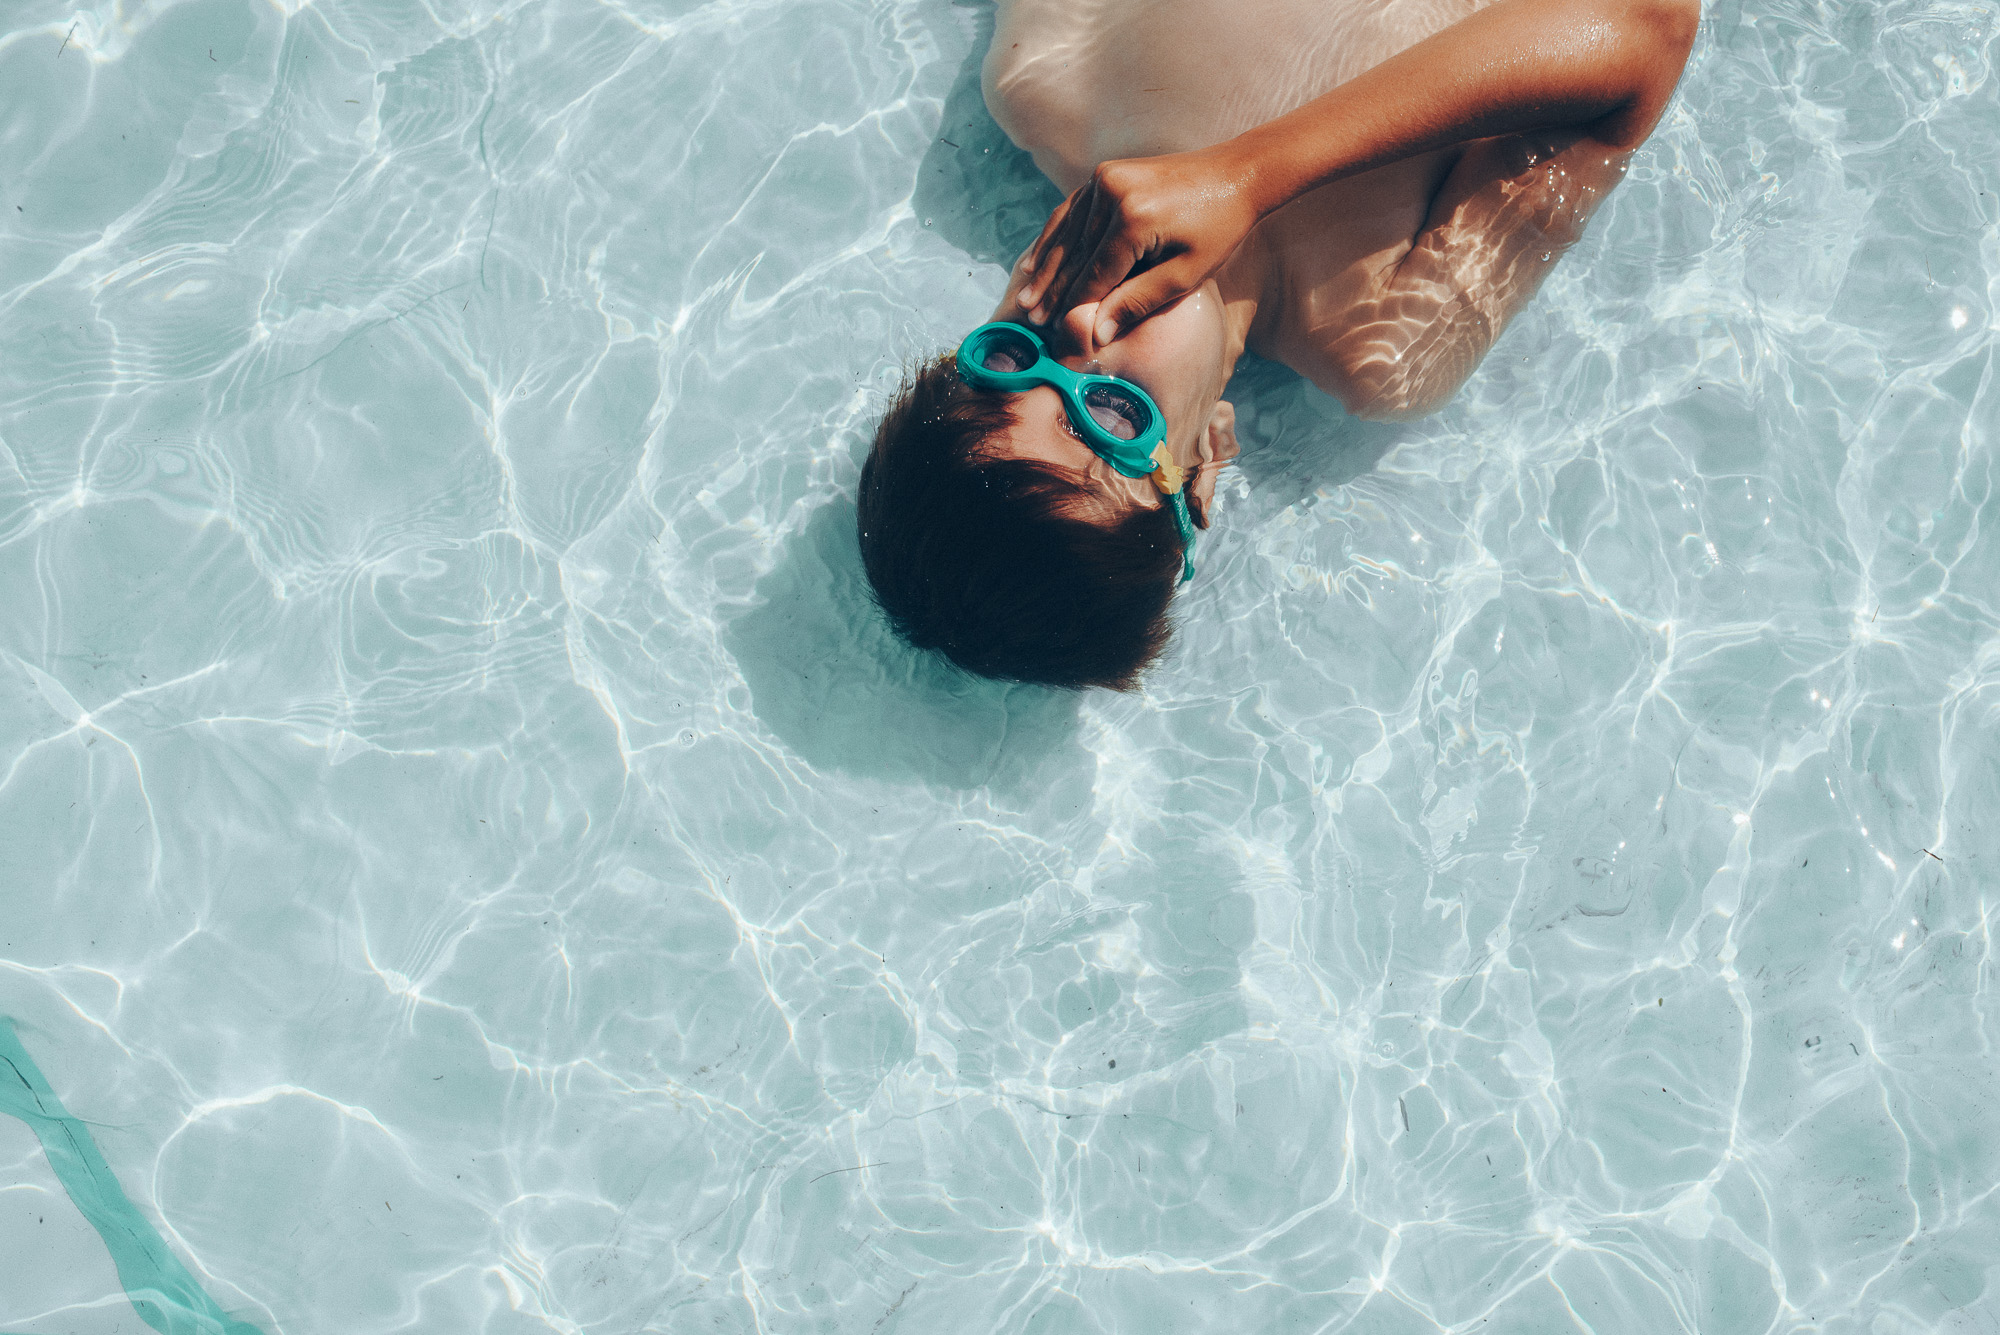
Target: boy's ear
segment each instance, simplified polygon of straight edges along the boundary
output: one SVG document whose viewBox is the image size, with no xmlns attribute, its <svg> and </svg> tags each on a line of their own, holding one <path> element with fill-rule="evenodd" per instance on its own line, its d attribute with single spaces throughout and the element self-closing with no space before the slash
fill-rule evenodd
<svg viewBox="0 0 2000 1335">
<path fill-rule="evenodd" d="M 1228 401 L 1218 401 L 1197 447 L 1199 461 L 1193 483 L 1189 490 L 1190 508 L 1197 527 L 1205 530 L 1209 525 L 1217 474 L 1241 452 L 1235 431 L 1235 409 Z"/>
<path fill-rule="evenodd" d="M 1201 461 L 1204 465 L 1212 462 L 1219 465 L 1234 459 L 1241 451 L 1235 431 L 1236 415 L 1233 404 L 1225 400 L 1218 400 L 1207 424 L 1199 449 Z"/>
</svg>

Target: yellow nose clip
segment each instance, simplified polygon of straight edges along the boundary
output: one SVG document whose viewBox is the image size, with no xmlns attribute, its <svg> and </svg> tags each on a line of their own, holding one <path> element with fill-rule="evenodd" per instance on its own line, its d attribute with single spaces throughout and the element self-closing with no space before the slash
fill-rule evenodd
<svg viewBox="0 0 2000 1335">
<path fill-rule="evenodd" d="M 1185 485 L 1187 473 L 1185 469 L 1174 462 L 1164 441 L 1154 447 L 1150 457 L 1156 468 L 1149 476 L 1156 487 L 1163 495 L 1174 495 L 1180 493 Z"/>
</svg>

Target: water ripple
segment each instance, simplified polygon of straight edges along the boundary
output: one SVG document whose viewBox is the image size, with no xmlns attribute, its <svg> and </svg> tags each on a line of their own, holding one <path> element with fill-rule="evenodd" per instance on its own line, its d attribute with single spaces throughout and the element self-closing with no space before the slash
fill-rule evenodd
<svg viewBox="0 0 2000 1335">
<path fill-rule="evenodd" d="M 1682 96 L 1581 243 L 1454 403 L 1418 424 L 1360 425 L 1279 367 L 1247 361 L 1234 387 L 1245 443 L 1170 658 L 1138 697 L 1067 696 L 969 681 L 899 649 L 870 610 L 851 531 L 858 457 L 901 368 L 976 322 L 1055 196 L 980 109 L 986 6 L 801 0 L 392 6 L 108 3 L 10 16 L 0 46 L 0 749 L 0 1009 L 176 1255 L 229 1315 L 275 1330 L 753 1330 L 1984 1331 L 2000 1252 L 1990 830 L 2000 789 L 2000 549 L 1991 530 L 2000 219 L 1990 4 L 1711 5 Z M 95 1239 L 25 1141 L 0 1146 L 0 1254 L 37 1257 L 0 1297 L 9 1330 L 112 1330 L 133 1316 Z"/>
</svg>

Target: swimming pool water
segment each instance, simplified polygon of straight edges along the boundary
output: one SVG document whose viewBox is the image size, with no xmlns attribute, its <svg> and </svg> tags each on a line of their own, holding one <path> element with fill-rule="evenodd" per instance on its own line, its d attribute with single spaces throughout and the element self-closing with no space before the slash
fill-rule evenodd
<svg viewBox="0 0 2000 1335">
<path fill-rule="evenodd" d="M 1409 426 L 1360 425 L 1278 367 L 1246 364 L 1234 386 L 1247 444 L 1180 610 L 1178 647 L 1139 696 L 1068 695 L 961 680 L 897 647 L 869 611 L 851 529 L 859 455 L 900 368 L 981 319 L 1055 196 L 982 113 L 975 79 L 991 9 L 947 1 L 15 4 L 0 29 L 0 1009 L 58 1097 L 138 1210 L 223 1313 L 271 1332 L 1896 1332 L 2000 1330 L 2000 988 L 1994 955 L 2000 726 L 1995 344 L 2000 195 L 1991 3 L 1713 4 L 1677 104 L 1578 248 L 1445 412 Z M 70 1335 L 139 1329 L 119 1271 L 25 1121 L 0 1117 L 0 1329 Z"/>
</svg>

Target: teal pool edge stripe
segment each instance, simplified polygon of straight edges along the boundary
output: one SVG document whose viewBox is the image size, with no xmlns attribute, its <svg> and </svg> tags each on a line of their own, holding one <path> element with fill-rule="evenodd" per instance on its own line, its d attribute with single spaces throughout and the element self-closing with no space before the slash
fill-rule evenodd
<svg viewBox="0 0 2000 1335">
<path fill-rule="evenodd" d="M 174 1255 L 160 1235 L 130 1202 L 97 1148 L 87 1127 L 62 1105 L 15 1034 L 12 1021 L 0 1015 L 0 1110 L 26 1123 L 39 1141 L 52 1171 L 79 1211 L 103 1239 L 131 1305 L 144 1320 L 163 1335 L 265 1335 L 257 1326 L 227 1316 Z"/>
</svg>

